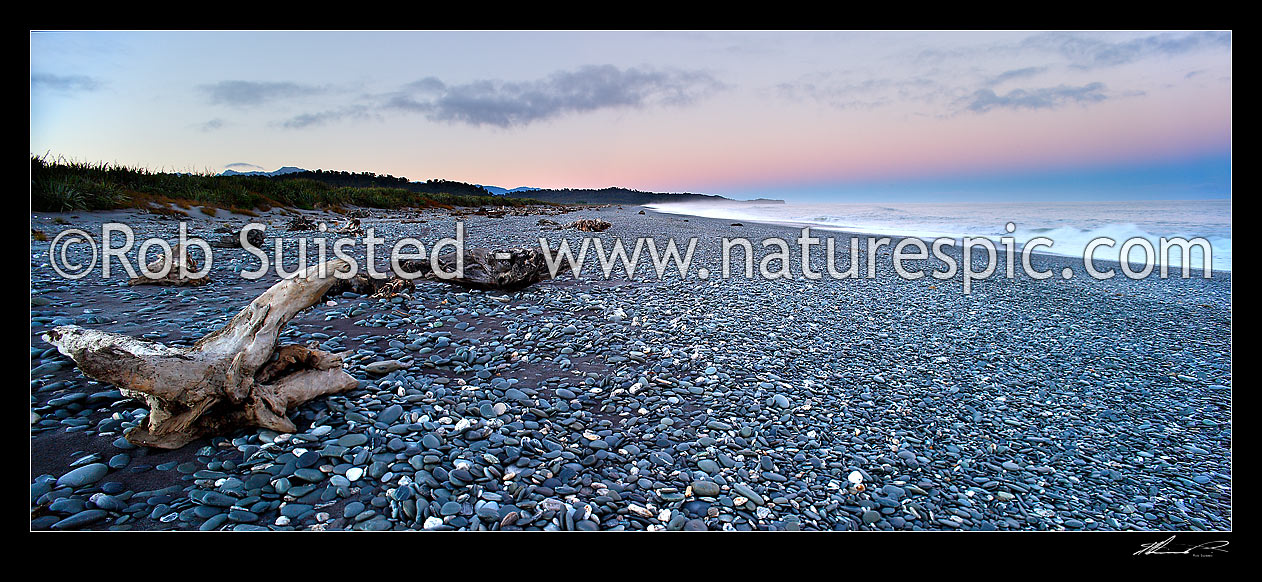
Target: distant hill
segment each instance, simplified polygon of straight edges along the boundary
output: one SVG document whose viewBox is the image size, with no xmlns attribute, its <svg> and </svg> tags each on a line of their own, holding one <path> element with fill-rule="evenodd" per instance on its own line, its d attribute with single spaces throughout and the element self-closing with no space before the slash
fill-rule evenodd
<svg viewBox="0 0 1262 582">
<path fill-rule="evenodd" d="M 688 193 L 664 193 L 648 192 L 616 187 L 600 189 L 543 189 L 531 187 L 518 187 L 511 189 L 438 179 L 421 182 L 391 175 L 381 175 L 371 172 L 354 172 L 323 170 L 306 170 L 301 168 L 286 166 L 272 172 L 240 172 L 225 170 L 221 176 L 248 176 L 270 178 L 274 180 L 313 180 L 334 187 L 365 188 L 395 188 L 423 194 L 447 194 L 465 196 L 492 196 L 534 200 L 563 204 L 614 204 L 637 205 L 677 202 L 712 202 L 728 204 L 743 202 L 716 195 Z M 783 203 L 782 200 L 760 199 L 748 203 Z"/>
<path fill-rule="evenodd" d="M 246 172 L 240 172 L 229 169 L 225 170 L 219 175 L 226 176 L 265 176 L 270 177 L 296 173 L 305 172 L 306 170 L 296 167 L 286 166 L 271 172 L 254 171 Z"/>
<path fill-rule="evenodd" d="M 478 186 L 495 195 L 503 196 L 509 193 L 535 191 L 540 189 L 539 188 L 529 187 L 520 187 L 509 189 L 495 186 L 479 185 Z"/>
<path fill-rule="evenodd" d="M 394 188 L 422 194 L 448 194 L 462 196 L 492 196 L 491 192 L 479 186 L 461 182 L 437 179 L 433 179 L 422 182 L 410 181 L 404 177 L 395 177 L 391 175 L 381 175 L 371 172 L 362 172 L 356 173 L 341 171 L 332 171 L 318 170 L 301 170 L 265 176 L 275 180 L 312 180 L 336 187 L 365 188 Z"/>
<path fill-rule="evenodd" d="M 687 193 L 654 193 L 615 187 L 601 189 L 537 189 L 526 192 L 510 192 L 504 195 L 511 197 L 530 198 L 543 201 L 565 204 L 614 204 L 637 205 L 677 202 L 716 202 L 728 204 L 735 202 L 743 202 L 715 195 Z M 758 199 L 758 203 L 784 203 L 779 200 Z"/>
</svg>

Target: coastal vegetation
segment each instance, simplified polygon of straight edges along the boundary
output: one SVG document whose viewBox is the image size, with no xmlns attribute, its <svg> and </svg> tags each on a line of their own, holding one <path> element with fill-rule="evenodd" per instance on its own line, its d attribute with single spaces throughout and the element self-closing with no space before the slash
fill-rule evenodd
<svg viewBox="0 0 1262 582">
<path fill-rule="evenodd" d="M 303 172 L 281 176 L 225 176 L 208 173 L 168 173 L 111 163 L 92 163 L 31 155 L 31 207 L 36 211 L 101 210 L 123 208 L 157 208 L 177 213 L 196 205 L 211 213 L 216 208 L 247 215 L 275 207 L 307 209 L 326 208 L 337 210 L 344 206 L 358 206 L 389 209 L 408 207 L 435 207 L 524 206 L 541 203 L 535 199 L 495 196 L 471 184 L 441 180 L 409 182 L 405 179 L 368 173 L 328 172 Z"/>
</svg>

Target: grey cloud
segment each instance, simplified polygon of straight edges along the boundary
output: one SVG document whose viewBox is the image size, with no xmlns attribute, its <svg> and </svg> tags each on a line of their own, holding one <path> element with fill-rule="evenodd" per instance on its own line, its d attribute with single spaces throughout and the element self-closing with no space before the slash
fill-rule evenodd
<svg viewBox="0 0 1262 582">
<path fill-rule="evenodd" d="M 965 109 L 978 113 L 983 113 L 995 109 L 1052 109 L 1068 103 L 1092 103 L 1102 101 L 1108 98 L 1104 93 L 1105 86 L 1097 81 L 1080 87 L 1061 85 L 1054 87 L 1030 89 L 1015 89 L 1003 95 L 999 95 L 990 89 L 976 90 L 968 100 Z"/>
<path fill-rule="evenodd" d="M 1035 76 L 1045 71 L 1049 68 L 1043 65 L 1038 67 L 1028 67 L 1020 69 L 1006 71 L 995 76 L 987 81 L 987 85 L 994 86 L 1010 80 Z"/>
<path fill-rule="evenodd" d="M 428 93 L 440 93 L 446 89 L 446 85 L 440 80 L 434 77 L 427 77 L 408 84 L 404 86 L 405 90 Z"/>
<path fill-rule="evenodd" d="M 990 57 L 1017 56 L 1028 58 L 1039 53 L 1056 56 L 1063 60 L 1058 63 L 1082 70 L 1126 64 L 1152 58 L 1164 58 L 1204 51 L 1229 49 L 1231 45 L 1231 33 L 1222 31 L 1195 31 L 1160 33 L 1129 39 L 1109 39 L 1105 34 L 1085 32 L 1045 32 L 1032 35 L 1018 41 L 984 43 L 943 49 L 937 48 L 916 49 L 912 58 L 916 62 L 942 62 Z"/>
<path fill-rule="evenodd" d="M 782 83 L 776 87 L 777 92 L 783 97 L 793 100 L 810 99 L 840 109 L 870 109 L 890 103 L 892 99 L 888 97 L 875 95 L 870 92 L 871 81 L 852 86 L 844 87 L 830 86 L 808 81 L 800 81 L 791 83 Z"/>
<path fill-rule="evenodd" d="M 225 166 L 225 169 L 230 169 L 238 171 L 262 171 L 265 169 L 260 166 L 254 164 L 237 162 L 239 163 L 230 163 Z"/>
<path fill-rule="evenodd" d="M 797 81 L 776 86 L 776 91 L 783 97 L 794 100 L 811 99 L 839 109 L 871 109 L 895 102 L 895 98 L 925 102 L 931 102 L 952 90 L 927 75 L 901 79 L 883 78 L 851 82 L 845 80 L 849 73 L 820 73 L 804 77 Z"/>
<path fill-rule="evenodd" d="M 1202 52 L 1230 49 L 1231 32 L 1207 32 L 1145 33 L 1135 38 L 1088 32 L 1050 32 L 1011 37 L 1006 40 L 926 49 L 912 46 L 896 60 L 918 72 L 901 78 L 892 74 L 899 66 L 869 71 L 844 70 L 815 73 L 771 88 L 782 97 L 796 100 L 811 99 L 838 109 L 872 109 L 897 104 L 908 104 L 924 108 L 909 114 L 954 115 L 970 112 L 980 113 L 1000 108 L 1017 109 L 1048 109 L 1072 103 L 1088 104 L 1116 97 L 1135 97 L 1143 94 L 1143 89 L 1106 93 L 1102 84 L 1029 88 L 1043 83 L 1036 81 L 1045 73 L 1069 68 L 1079 71 Z M 1023 68 L 1005 69 L 986 65 L 995 62 L 1023 62 Z"/>
<path fill-rule="evenodd" d="M 996 87 L 1003 83 L 1037 76 L 1046 71 L 1048 67 L 1034 66 L 1011 70 L 973 81 L 955 78 L 940 70 L 931 70 L 920 76 L 904 78 L 877 78 L 854 82 L 845 80 L 856 76 L 854 72 L 820 73 L 804 77 L 796 82 L 778 85 L 776 89 L 782 97 L 793 99 L 812 99 L 839 109 L 872 109 L 896 103 L 914 103 L 925 108 L 908 114 L 947 117 L 967 112 L 982 113 L 995 109 L 1049 109 L 1072 103 L 1089 104 L 1110 98 L 1103 83 L 1096 82 L 1081 86 L 1063 85 L 1039 88 L 1017 88 L 1007 92 L 996 92 Z M 1136 96 L 1131 91 L 1120 96 L 1125 97 Z"/>
<path fill-rule="evenodd" d="M 1199 51 L 1231 48 L 1231 32 L 1202 31 L 1186 33 L 1163 33 L 1122 41 L 1108 41 L 1089 34 L 1057 32 L 1045 33 L 1033 36 L 1022 42 L 1019 48 L 1030 48 L 1054 52 L 1069 60 L 1074 67 L 1085 69 L 1106 66 L 1122 65 L 1153 57 L 1172 57 Z"/>
<path fill-rule="evenodd" d="M 44 89 L 67 93 L 97 90 L 102 86 L 102 82 L 95 78 L 83 75 L 70 75 L 64 76 L 45 73 L 33 73 L 31 77 L 31 89 Z"/>
<path fill-rule="evenodd" d="M 426 101 L 419 101 L 406 94 L 396 94 L 389 97 L 385 104 L 386 108 L 396 109 L 413 112 L 422 113 L 432 112 L 435 108 L 433 103 Z"/>
<path fill-rule="evenodd" d="M 222 119 L 216 118 L 208 121 L 200 125 L 199 128 L 204 132 L 208 132 L 221 129 L 228 124 Z"/>
<path fill-rule="evenodd" d="M 234 106 L 253 106 L 280 99 L 284 99 L 325 93 L 327 88 L 288 82 L 261 82 L 230 80 L 202 86 L 199 88 L 206 93 L 212 103 Z"/>
<path fill-rule="evenodd" d="M 366 118 L 370 116 L 367 107 L 360 105 L 352 105 L 343 108 L 312 113 L 300 114 L 279 124 L 283 127 L 290 129 L 300 129 L 319 126 L 349 118 Z"/>
<path fill-rule="evenodd" d="M 774 32 L 756 31 L 737 32 L 733 31 L 719 32 L 697 31 L 653 31 L 643 33 L 648 42 L 687 43 L 687 50 L 702 53 L 712 53 L 734 55 L 742 57 L 757 57 L 770 56 L 783 53 L 784 38 Z M 811 33 L 799 32 L 798 38 L 809 38 Z"/>
<path fill-rule="evenodd" d="M 385 107 L 424 114 L 429 120 L 465 123 L 474 126 L 489 125 L 505 128 L 524 125 L 569 114 L 617 108 L 635 108 L 655 105 L 682 106 L 723 88 L 723 84 L 705 72 L 644 70 L 634 68 L 620 69 L 611 65 L 583 67 L 573 71 L 561 71 L 541 80 L 521 82 L 481 80 L 459 85 L 448 85 L 432 77 L 412 83 L 387 99 Z"/>
</svg>

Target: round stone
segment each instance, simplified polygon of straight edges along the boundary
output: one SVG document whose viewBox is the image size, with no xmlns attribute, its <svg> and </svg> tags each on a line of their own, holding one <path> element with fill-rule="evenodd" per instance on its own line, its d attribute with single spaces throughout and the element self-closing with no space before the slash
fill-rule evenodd
<svg viewBox="0 0 1262 582">
<path fill-rule="evenodd" d="M 368 443 L 368 438 L 366 435 L 358 433 L 353 433 L 351 434 L 344 435 L 338 439 L 338 445 L 345 447 L 351 447 L 358 446 Z"/>
<path fill-rule="evenodd" d="M 106 464 L 100 463 L 92 463 L 75 469 L 70 471 L 57 480 L 57 486 L 79 487 L 95 483 L 104 477 L 108 473 L 109 468 Z"/>
<path fill-rule="evenodd" d="M 721 490 L 719 485 L 710 481 L 694 481 L 692 484 L 692 490 L 694 494 L 698 496 L 713 497 L 718 496 Z"/>
</svg>

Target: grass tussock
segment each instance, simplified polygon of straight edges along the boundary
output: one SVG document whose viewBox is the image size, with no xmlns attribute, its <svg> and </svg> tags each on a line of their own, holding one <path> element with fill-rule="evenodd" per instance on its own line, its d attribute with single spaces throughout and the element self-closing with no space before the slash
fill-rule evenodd
<svg viewBox="0 0 1262 582">
<path fill-rule="evenodd" d="M 221 176 L 208 173 L 169 173 L 108 163 L 90 163 L 31 155 L 31 202 L 33 211 L 101 210 L 124 208 L 144 208 L 164 213 L 186 215 L 191 206 L 202 206 L 204 212 L 213 216 L 218 209 L 249 216 L 278 206 L 309 210 L 320 208 L 341 209 L 349 205 L 384 209 L 413 208 L 441 208 L 491 206 L 522 206 L 542 203 L 532 199 L 409 191 L 401 188 L 336 186 L 309 178 L 280 179 L 258 176 Z"/>
</svg>

